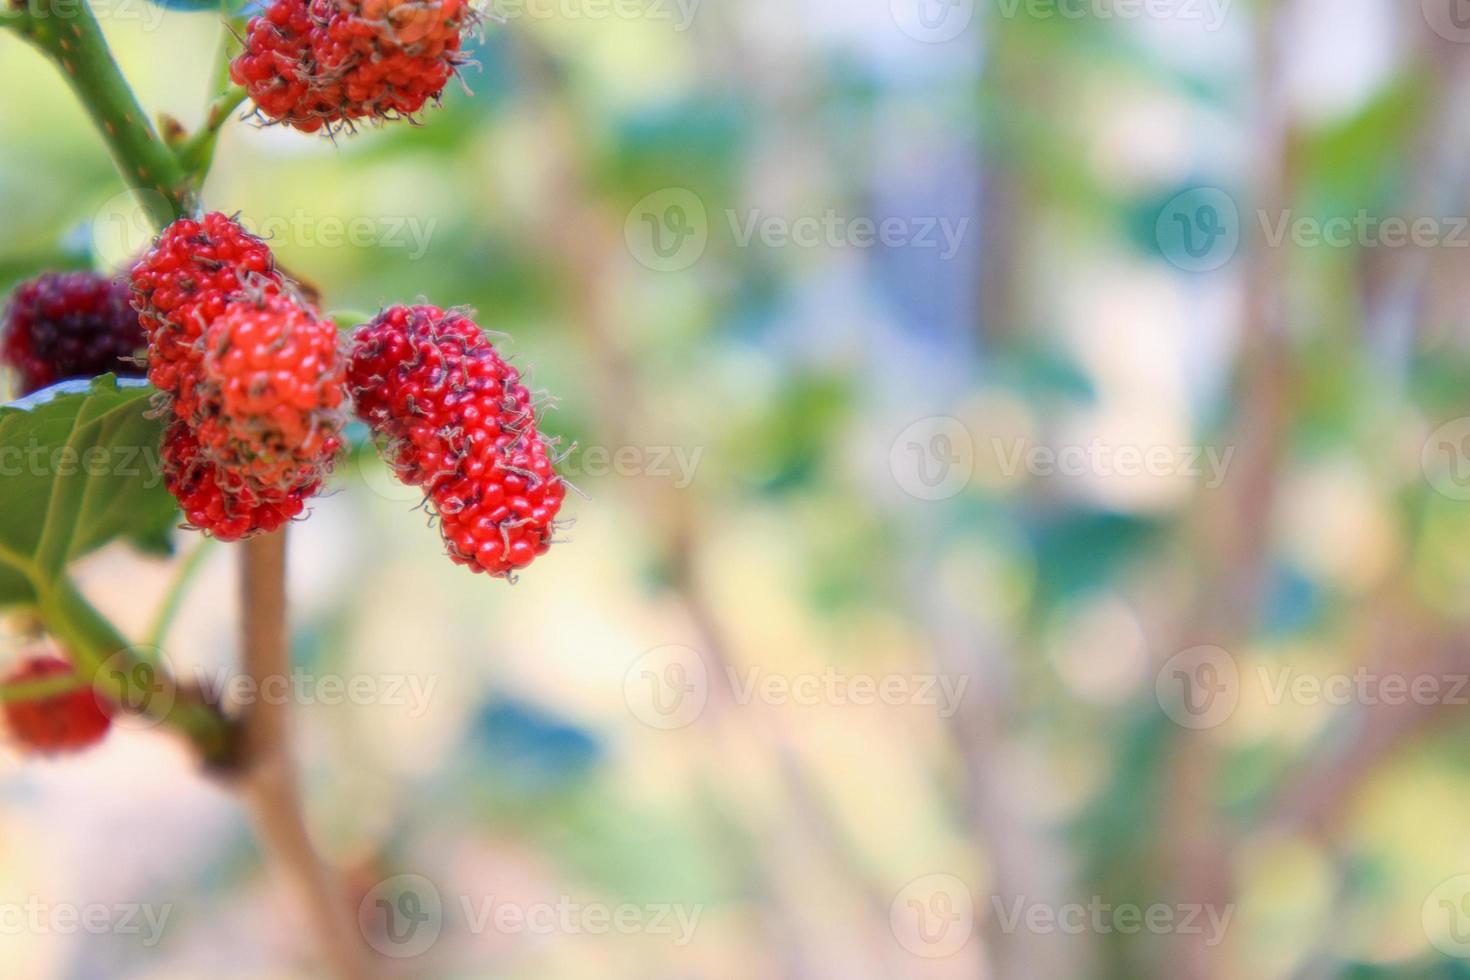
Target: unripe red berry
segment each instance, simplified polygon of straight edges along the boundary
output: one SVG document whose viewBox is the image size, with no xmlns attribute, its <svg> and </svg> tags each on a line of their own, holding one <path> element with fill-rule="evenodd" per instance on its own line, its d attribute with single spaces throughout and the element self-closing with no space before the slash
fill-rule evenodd
<svg viewBox="0 0 1470 980">
<path fill-rule="evenodd" d="M 110 372 L 120 376 L 141 377 L 142 369 L 132 359 L 147 343 L 137 313 L 132 309 L 127 279 L 115 280 L 92 272 L 48 273 L 16 286 L 0 320 L 0 360 L 17 373 L 20 393 L 26 395 L 63 380 L 92 377 Z"/>
<path fill-rule="evenodd" d="M 479 327 L 464 312 L 428 306 L 388 308 L 356 333 L 349 362 L 348 383 L 358 414 L 387 445 L 387 459 L 405 483 L 422 488 L 438 519 L 451 558 L 475 571 L 508 578 L 549 549 L 566 485 L 555 471 L 548 444 L 538 431 L 531 394 L 521 382 L 519 373 L 501 358 Z"/>
<path fill-rule="evenodd" d="M 28 753 L 53 754 L 78 751 L 96 744 L 104 738 L 111 726 L 111 717 L 90 685 L 78 681 L 78 686 L 59 694 L 21 700 L 5 700 L 3 713 L 9 733 L 17 744 Z M 13 689 L 17 686 L 75 676 L 75 668 L 65 660 L 47 653 L 29 655 L 0 682 L 0 687 Z"/>
</svg>

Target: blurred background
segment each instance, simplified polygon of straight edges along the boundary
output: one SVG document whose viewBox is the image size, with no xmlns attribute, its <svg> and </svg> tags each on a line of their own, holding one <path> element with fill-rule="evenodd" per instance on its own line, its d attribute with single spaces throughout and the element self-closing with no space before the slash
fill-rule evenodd
<svg viewBox="0 0 1470 980">
<path fill-rule="evenodd" d="M 1435 0 L 495 0 L 472 70 L 422 122 L 330 141 L 242 122 L 226 129 L 203 203 L 239 215 L 337 310 L 416 300 L 469 305 L 558 404 L 542 427 L 563 437 L 575 529 L 513 587 L 451 566 L 415 497 L 362 449 L 292 537 L 296 718 L 312 827 L 349 882 L 364 934 L 394 976 L 436 978 L 1402 978 L 1470 976 L 1470 732 L 1460 723 L 1470 699 L 1470 357 L 1465 329 L 1470 244 L 1470 3 Z M 0 763 L 0 972 L 11 978 L 313 977 L 303 918 L 263 868 L 239 807 L 160 732 L 127 729 L 76 761 Z M 41 56 L 0 32 L 0 288 L 47 267 L 123 262 L 149 235 L 76 101 Z M 163 650 L 179 672 L 227 685 L 235 658 L 233 549 L 182 533 L 172 562 L 108 549 L 80 570 L 96 603 L 139 635 L 184 564 L 198 569 Z M 193 126 L 201 117 L 220 18 L 131 0 L 92 4 L 144 105 Z"/>
</svg>

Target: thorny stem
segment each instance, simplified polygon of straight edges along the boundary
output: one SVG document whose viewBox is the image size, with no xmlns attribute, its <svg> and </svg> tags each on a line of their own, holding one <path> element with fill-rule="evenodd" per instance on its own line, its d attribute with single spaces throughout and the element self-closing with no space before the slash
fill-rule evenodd
<svg viewBox="0 0 1470 980">
<path fill-rule="evenodd" d="M 162 227 L 186 211 L 187 177 L 178 159 L 159 138 L 113 58 L 94 15 L 83 0 L 0 0 L 0 25 L 13 28 L 56 63 L 101 133 L 118 169 L 154 222 Z"/>
<path fill-rule="evenodd" d="M 290 743 L 288 706 L 282 699 L 258 698 L 243 717 L 243 754 L 246 766 L 240 788 L 267 858 L 297 893 L 333 975 L 348 980 L 361 980 L 375 975 L 345 899 L 317 853 L 306 828 Z M 290 669 L 286 613 L 286 530 L 246 541 L 241 552 L 243 667 L 254 691 L 270 690 Z"/>
</svg>

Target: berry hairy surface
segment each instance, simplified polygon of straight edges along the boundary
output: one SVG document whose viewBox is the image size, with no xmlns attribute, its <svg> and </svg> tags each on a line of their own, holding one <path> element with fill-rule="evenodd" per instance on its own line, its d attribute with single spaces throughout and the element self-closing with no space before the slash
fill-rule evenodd
<svg viewBox="0 0 1470 980">
<path fill-rule="evenodd" d="M 192 382 L 197 378 L 202 336 L 209 323 L 221 315 L 229 303 L 241 297 L 247 289 L 278 288 L 282 281 L 269 247 L 232 218 L 214 211 L 199 219 L 183 218 L 172 223 L 131 271 L 135 307 L 149 339 L 149 379 L 157 388 L 183 403 L 180 414 L 189 415 Z"/>
<path fill-rule="evenodd" d="M 289 491 L 254 487 L 228 469 L 212 462 L 202 449 L 193 428 L 181 420 L 176 420 L 166 431 L 162 451 L 166 485 L 178 501 L 189 526 L 202 530 L 223 541 L 232 541 L 277 530 L 304 510 L 306 500 L 320 490 L 319 485 L 308 485 Z"/>
<path fill-rule="evenodd" d="M 505 362 L 476 323 L 465 312 L 421 305 L 391 307 L 356 332 L 349 361 L 348 384 L 358 414 L 386 445 L 385 457 L 403 482 L 423 488 L 451 556 L 458 563 L 496 577 L 509 577 L 548 550 L 567 487 L 554 470 L 548 443 L 538 431 L 532 397 L 515 368 Z"/>
<path fill-rule="evenodd" d="M 463 32 L 476 21 L 466 0 L 274 0 L 264 13 L 248 22 L 243 52 L 231 62 L 231 79 L 246 89 L 259 111 L 268 119 L 306 132 L 335 131 L 358 121 L 410 117 L 439 96 L 465 58 L 461 50 Z"/>
<path fill-rule="evenodd" d="M 269 247 L 229 217 L 213 212 L 198 220 L 182 219 L 170 226 L 134 269 L 132 280 L 137 306 L 149 333 L 149 377 L 161 393 L 160 411 L 169 418 L 162 454 L 166 484 L 182 506 L 188 524 L 227 542 L 273 531 L 303 512 L 306 500 L 319 492 L 340 448 L 344 371 L 335 325 L 317 315 L 276 269 Z"/>
</svg>

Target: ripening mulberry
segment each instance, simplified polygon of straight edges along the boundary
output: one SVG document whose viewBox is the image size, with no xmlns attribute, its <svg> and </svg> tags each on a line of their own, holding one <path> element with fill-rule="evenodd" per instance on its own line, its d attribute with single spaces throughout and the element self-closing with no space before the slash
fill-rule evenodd
<svg viewBox="0 0 1470 980">
<path fill-rule="evenodd" d="M 226 215 L 214 211 L 197 220 L 184 217 L 172 223 L 131 271 L 135 305 L 149 340 L 148 377 L 156 387 L 176 400 L 181 418 L 194 412 L 192 384 L 197 379 L 203 333 L 209 324 L 223 313 L 227 305 L 248 291 L 280 286 L 282 280 L 268 246 Z"/>
<path fill-rule="evenodd" d="M 231 64 L 232 81 L 245 87 L 260 112 L 267 118 L 306 132 L 333 131 L 356 120 L 408 117 L 439 96 L 457 68 L 467 60 L 461 50 L 462 35 L 476 20 L 467 0 L 274 0 L 263 15 L 252 18 L 247 28 L 244 50 Z"/>
<path fill-rule="evenodd" d="M 147 343 L 137 313 L 132 309 L 127 279 L 113 279 L 91 272 L 48 273 L 16 286 L 0 320 L 0 360 L 17 373 L 19 394 L 26 395 L 63 380 L 92 377 L 110 372 L 120 376 L 140 377 L 143 371 L 133 359 Z"/>
<path fill-rule="evenodd" d="M 334 323 L 321 319 L 278 273 L 268 247 L 224 215 L 213 213 L 198 221 L 184 218 L 170 226 L 134 270 L 133 285 L 139 310 L 149 333 L 149 377 L 163 394 L 163 410 L 170 418 L 162 454 L 167 485 L 181 504 L 189 524 L 225 541 L 273 531 L 302 512 L 306 499 L 318 493 L 341 445 L 343 364 Z"/>
<path fill-rule="evenodd" d="M 356 333 L 349 361 L 348 383 L 358 414 L 387 445 L 386 457 L 404 483 L 422 488 L 436 515 L 451 558 L 475 571 L 508 578 L 548 550 L 565 491 L 564 481 L 555 473 L 547 442 L 538 432 L 531 394 L 521 382 L 519 372 L 503 360 L 474 321 L 463 312 L 428 306 L 388 308 Z"/>
<path fill-rule="evenodd" d="M 4 701 L 3 712 L 8 731 L 16 743 L 28 752 L 39 754 L 53 754 L 78 751 L 96 744 L 104 738 L 111 726 L 111 716 L 91 686 L 78 680 L 77 685 L 63 692 L 39 697 Z M 69 662 L 49 653 L 36 653 L 28 656 L 0 682 L 0 687 L 11 689 L 36 682 L 63 681 L 69 676 L 75 676 L 75 668 Z"/>
<path fill-rule="evenodd" d="M 257 534 L 273 532 L 304 511 L 305 500 L 320 490 L 319 483 L 288 490 L 254 487 L 225 468 L 211 461 L 200 445 L 193 428 L 183 420 L 175 420 L 166 431 L 161 454 L 167 488 L 179 502 L 188 524 L 224 541 L 234 541 Z"/>
<path fill-rule="evenodd" d="M 320 484 L 340 448 L 345 374 L 335 323 L 318 317 L 291 298 L 277 294 L 234 302 L 206 329 L 199 389 L 201 409 L 194 428 L 207 455 L 253 488 L 299 494 Z"/>
</svg>

